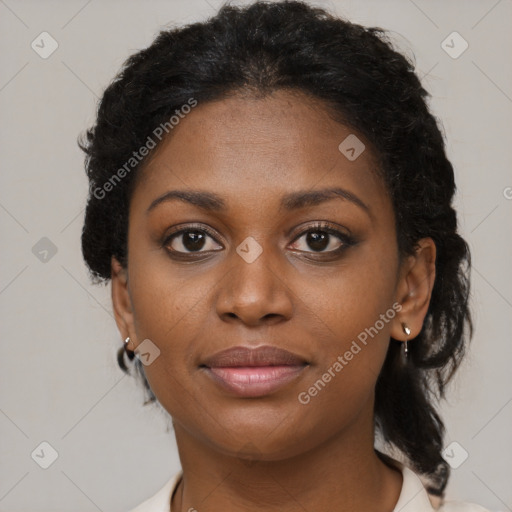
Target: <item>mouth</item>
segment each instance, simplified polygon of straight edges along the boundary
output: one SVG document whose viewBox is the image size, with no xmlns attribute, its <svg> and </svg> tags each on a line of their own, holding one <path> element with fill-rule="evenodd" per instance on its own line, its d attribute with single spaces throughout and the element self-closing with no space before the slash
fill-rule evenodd
<svg viewBox="0 0 512 512">
<path fill-rule="evenodd" d="M 261 397 L 275 392 L 300 376 L 309 365 L 305 359 L 295 354 L 273 346 L 264 346 L 254 349 L 238 346 L 220 352 L 205 360 L 204 364 L 200 365 L 211 379 L 224 390 L 236 396 L 243 397 Z"/>
</svg>

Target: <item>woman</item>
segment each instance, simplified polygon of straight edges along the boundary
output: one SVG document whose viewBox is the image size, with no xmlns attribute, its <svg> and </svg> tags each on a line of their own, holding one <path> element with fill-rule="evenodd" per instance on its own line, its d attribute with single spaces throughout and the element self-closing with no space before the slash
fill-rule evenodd
<svg viewBox="0 0 512 512">
<path fill-rule="evenodd" d="M 471 333 L 468 272 L 470 260 L 467 244 L 457 232 L 456 214 L 451 205 L 455 189 L 454 176 L 437 123 L 425 104 L 427 95 L 408 60 L 393 49 L 382 30 L 354 25 L 302 2 L 258 3 L 241 8 L 225 6 L 208 21 L 160 33 L 151 46 L 131 56 L 102 97 L 96 124 L 79 144 L 85 152 L 90 191 L 82 237 L 83 254 L 94 282 L 111 281 L 115 320 L 125 342 L 118 359 L 125 372 L 124 352 L 137 366 L 152 400 L 158 400 L 172 417 L 182 469 L 157 493 L 133 511 L 298 511 L 335 510 L 395 512 L 483 511 L 478 505 L 443 503 L 450 468 L 442 456 L 444 426 L 434 404 L 458 366 Z"/>
</svg>

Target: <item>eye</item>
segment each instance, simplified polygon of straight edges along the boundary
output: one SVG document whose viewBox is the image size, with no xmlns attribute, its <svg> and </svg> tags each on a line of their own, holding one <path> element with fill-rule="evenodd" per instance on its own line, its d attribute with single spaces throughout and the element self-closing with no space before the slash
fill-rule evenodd
<svg viewBox="0 0 512 512">
<path fill-rule="evenodd" d="M 211 252 L 223 249 L 223 246 L 216 241 L 216 234 L 204 225 L 195 226 L 190 225 L 185 228 L 177 229 L 165 238 L 162 245 L 170 254 L 177 257 Z M 351 236 L 336 229 L 325 223 L 317 223 L 295 238 L 292 248 L 304 252 L 310 252 L 320 254 L 337 254 L 349 247 L 356 244 L 356 240 Z M 297 242 L 299 242 L 303 240 L 302 244 Z"/>
<path fill-rule="evenodd" d="M 349 235 L 341 232 L 329 226 L 331 225 L 319 223 L 311 227 L 294 240 L 294 245 L 296 245 L 298 240 L 304 239 L 302 247 L 292 247 L 300 251 L 319 253 L 335 253 L 340 252 L 349 246 L 355 245 L 355 240 Z M 309 251 L 308 247 L 313 250 Z M 337 240 L 333 239 L 335 236 Z"/>
<path fill-rule="evenodd" d="M 165 239 L 162 245 L 171 253 L 188 254 L 213 251 L 223 247 L 215 243 L 212 243 L 212 240 L 216 242 L 214 233 L 204 226 L 200 228 L 198 227 L 190 226 L 184 229 L 174 232 Z"/>
</svg>

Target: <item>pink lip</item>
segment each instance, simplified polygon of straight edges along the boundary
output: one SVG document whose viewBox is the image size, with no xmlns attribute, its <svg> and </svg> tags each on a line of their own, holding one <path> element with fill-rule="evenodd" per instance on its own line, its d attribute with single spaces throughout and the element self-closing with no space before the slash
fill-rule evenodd
<svg viewBox="0 0 512 512">
<path fill-rule="evenodd" d="M 254 397 L 267 395 L 277 390 L 299 376 L 309 364 L 303 357 L 275 346 L 266 345 L 254 349 L 242 346 L 237 346 L 221 351 L 206 359 L 201 366 L 212 379 L 226 390 L 238 396 L 245 397 Z"/>
<path fill-rule="evenodd" d="M 255 397 L 267 395 L 277 390 L 298 376 L 307 365 L 294 366 L 286 365 L 284 366 L 264 366 L 242 367 L 219 367 L 207 368 L 207 374 L 209 375 L 226 390 L 240 397 Z"/>
</svg>

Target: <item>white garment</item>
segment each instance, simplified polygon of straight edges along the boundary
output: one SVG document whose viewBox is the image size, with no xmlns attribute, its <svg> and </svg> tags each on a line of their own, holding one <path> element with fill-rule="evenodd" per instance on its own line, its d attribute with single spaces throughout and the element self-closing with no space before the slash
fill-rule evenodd
<svg viewBox="0 0 512 512">
<path fill-rule="evenodd" d="M 445 502 L 440 508 L 436 508 L 430 501 L 429 496 L 420 479 L 412 470 L 401 464 L 396 464 L 401 468 L 403 477 L 403 483 L 399 499 L 392 512 L 489 512 L 487 509 L 475 504 L 460 502 Z M 182 471 L 180 470 L 156 494 L 128 512 L 172 512 L 170 507 L 171 497 L 182 476 Z"/>
</svg>

